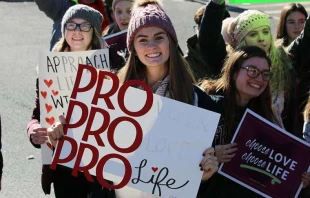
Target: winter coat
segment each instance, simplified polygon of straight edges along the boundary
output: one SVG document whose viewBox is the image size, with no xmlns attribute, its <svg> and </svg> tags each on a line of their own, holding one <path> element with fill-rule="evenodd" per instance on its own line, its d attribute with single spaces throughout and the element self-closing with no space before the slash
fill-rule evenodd
<svg viewBox="0 0 310 198">
<path fill-rule="evenodd" d="M 296 107 L 298 115 L 298 120 L 300 128 L 302 128 L 303 120 L 302 113 L 307 102 L 310 90 L 310 16 L 308 16 L 305 25 L 304 29 L 300 36 L 293 41 L 288 47 L 288 53 L 291 58 L 294 69 L 295 68 L 297 76 L 296 83 L 296 87 L 297 105 Z M 303 132 L 300 129 L 299 133 Z"/>
<path fill-rule="evenodd" d="M 197 198 L 209 197 L 216 198 L 242 197 L 247 197 L 256 198 L 261 197 L 256 193 L 242 186 L 222 175 L 216 173 L 206 182 L 201 184 Z M 228 137 L 224 133 L 224 126 L 225 124 L 224 115 L 222 114 L 213 143 L 213 145 L 224 145 L 230 143 L 233 136 L 233 134 Z M 240 122 L 245 111 L 248 107 L 239 107 L 234 116 L 236 125 L 232 127 L 236 129 Z M 224 108 L 224 106 L 221 107 Z"/>
<path fill-rule="evenodd" d="M 36 3 L 40 10 L 46 14 L 49 18 L 53 20 L 52 39 L 51 37 L 50 46 L 50 50 L 52 50 L 52 49 L 55 44 L 61 37 L 62 36 L 61 31 L 61 22 L 65 12 L 72 6 L 76 4 L 73 1 L 69 0 L 35 0 Z"/>
<path fill-rule="evenodd" d="M 213 76 L 219 73 L 216 71 L 212 71 L 216 68 L 212 67 L 210 67 L 205 61 L 202 55 L 201 49 L 198 42 L 198 39 L 197 35 L 194 35 L 188 39 L 187 42 L 187 46 L 188 50 L 186 55 L 184 57 L 187 62 L 192 70 L 195 78 L 198 82 L 198 80 L 206 77 L 209 78 L 213 78 Z"/>
<path fill-rule="evenodd" d="M 225 5 L 219 5 L 211 1 L 207 5 L 203 16 L 201 22 L 200 28 L 199 35 L 205 35 L 199 37 L 199 44 L 202 50 L 204 59 L 207 64 L 212 65 L 217 68 L 218 75 L 219 75 L 223 65 L 225 59 L 228 53 L 226 49 L 226 45 L 223 38 L 221 34 L 222 20 L 217 19 L 222 19 L 225 13 Z M 289 132 L 295 135 L 301 139 L 302 135 L 296 132 L 302 131 L 297 122 L 296 101 L 296 96 L 294 86 L 287 97 L 285 97 L 284 105 L 283 110 L 281 115 L 285 129 Z M 291 68 L 291 74 L 293 82 L 295 78 L 295 72 L 293 68 Z M 282 48 L 278 50 L 283 50 Z"/>
<path fill-rule="evenodd" d="M 96 181 L 93 183 L 88 181 L 85 177 L 83 173 L 79 173 L 77 177 L 71 176 L 72 169 L 59 165 L 58 164 L 56 170 L 50 169 L 50 165 L 42 165 L 41 185 L 43 190 L 45 194 L 50 194 L 51 185 L 54 181 L 54 189 L 56 197 L 72 197 L 87 198 L 89 194 L 91 198 L 97 198 L 101 197 L 110 198 L 115 198 L 115 194 L 114 190 L 107 189 L 102 187 L 98 182 L 95 177 L 92 178 Z M 37 148 L 42 147 L 33 143 L 30 137 L 30 133 L 32 132 L 34 128 L 40 126 L 40 112 L 39 89 L 39 80 L 37 77 L 36 82 L 36 91 L 35 106 L 33 110 L 32 119 L 27 126 L 27 134 L 32 145 Z"/>
<path fill-rule="evenodd" d="M 214 75 L 219 75 L 221 71 L 223 64 L 227 54 L 226 47 L 224 40 L 221 34 L 222 22 L 223 17 L 224 18 L 225 14 L 225 10 L 226 10 L 224 5 L 218 5 L 210 0 L 207 5 L 201 21 L 199 32 L 199 36 L 198 40 L 201 51 L 201 55 L 204 59 L 205 63 L 213 68 Z"/>
</svg>

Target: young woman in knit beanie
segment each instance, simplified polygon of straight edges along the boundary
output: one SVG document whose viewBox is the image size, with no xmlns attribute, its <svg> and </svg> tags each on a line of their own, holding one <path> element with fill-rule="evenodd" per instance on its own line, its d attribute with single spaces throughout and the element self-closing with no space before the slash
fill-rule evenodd
<svg viewBox="0 0 310 198">
<path fill-rule="evenodd" d="M 121 83 L 131 80 L 141 80 L 147 83 L 151 88 L 153 93 L 182 102 L 210 110 L 217 111 L 215 108 L 217 100 L 207 95 L 200 89 L 193 85 L 194 79 L 187 64 L 178 50 L 178 40 L 173 26 L 170 19 L 164 11 L 159 0 L 136 0 L 133 6 L 131 19 L 129 23 L 127 37 L 127 47 L 130 52 L 126 65 L 119 71 L 118 75 Z M 210 148 L 205 151 L 205 156 L 200 164 L 203 175 L 202 180 L 207 180 L 216 172 L 218 164 L 216 159 L 213 155 L 213 148 Z M 117 197 L 155 197 L 127 187 L 116 191 Z"/>
<path fill-rule="evenodd" d="M 293 85 L 294 77 L 294 70 L 289 58 L 284 50 L 281 46 L 276 46 L 271 32 L 269 16 L 257 10 L 247 10 L 240 14 L 235 18 L 226 18 L 223 22 L 220 20 L 225 10 L 225 0 L 212 0 L 207 4 L 200 30 L 200 35 L 204 35 L 204 42 L 199 43 L 205 48 L 204 55 L 205 61 L 214 66 L 215 67 L 221 68 L 224 60 L 229 52 L 244 46 L 258 46 L 267 52 L 272 62 L 271 70 L 273 74 L 270 84 L 272 96 L 273 107 L 274 113 L 277 117 L 279 121 L 279 126 L 286 129 L 289 133 L 297 134 L 300 129 L 297 123 L 296 98 Z M 216 25 L 211 28 L 207 25 L 214 21 L 218 21 Z"/>
<path fill-rule="evenodd" d="M 62 20 L 62 37 L 59 42 L 55 46 L 53 51 L 60 52 L 71 52 L 101 49 L 102 45 L 101 44 L 100 33 L 102 20 L 103 18 L 100 12 L 88 6 L 79 4 L 71 7 L 67 10 Z M 45 194 L 50 194 L 51 183 L 54 183 L 54 190 L 56 198 L 67 198 L 71 197 L 82 198 L 89 198 L 92 192 L 93 186 L 99 182 L 92 183 L 88 182 L 83 174 L 80 174 L 76 177 L 71 176 L 71 169 L 58 165 L 55 171 L 50 170 L 48 165 L 44 165 L 42 171 L 42 187 Z M 33 111 L 32 119 L 28 124 L 27 129 L 27 133 L 30 141 L 34 147 L 39 148 L 48 139 L 47 134 L 47 128 L 42 127 L 40 124 L 40 112 L 39 89 L 38 79 L 37 78 L 36 89 L 36 96 L 35 107 Z M 101 194 L 109 193 L 104 197 L 113 198 L 114 196 L 114 191 L 101 188 Z"/>
<path fill-rule="evenodd" d="M 255 46 L 246 46 L 237 49 L 227 58 L 224 64 L 220 78 L 215 80 L 206 80 L 201 86 L 206 90 L 208 94 L 217 94 L 225 96 L 224 109 L 214 139 L 213 143 L 219 163 L 226 163 L 231 161 L 235 156 L 239 146 L 231 141 L 246 109 L 250 109 L 271 122 L 278 125 L 278 121 L 272 110 L 269 82 L 272 78 L 272 73 L 270 71 L 271 61 L 266 52 L 260 48 Z M 199 192 L 199 197 L 214 197 L 218 198 L 233 197 L 260 197 L 258 194 L 227 178 L 221 175 L 216 173 L 207 184 L 201 185 Z M 301 178 L 304 187 L 308 186 L 310 179 L 310 173 L 304 172 Z"/>
<path fill-rule="evenodd" d="M 113 0 L 112 5 L 112 15 L 114 19 L 115 22 L 110 25 L 104 30 L 103 35 L 103 36 L 107 36 L 127 29 L 128 28 L 128 24 L 130 20 L 131 14 L 131 9 L 133 1 L 134 0 Z"/>
<path fill-rule="evenodd" d="M 139 80 L 143 81 L 149 85 L 154 93 L 159 95 L 202 108 L 217 112 L 221 111 L 221 97 L 212 97 L 208 95 L 201 89 L 193 84 L 195 80 L 190 72 L 189 67 L 177 48 L 178 44 L 176 33 L 170 19 L 164 11 L 159 0 L 136 0 L 133 7 L 132 16 L 129 23 L 127 37 L 127 44 L 130 54 L 125 66 L 117 73 L 121 83 L 131 80 Z M 218 163 L 214 153 L 213 147 L 205 149 L 201 162 L 197 162 L 197 168 L 203 171 L 201 181 L 207 181 L 218 169 Z M 127 187 L 115 191 L 118 198 L 159 197 L 154 195 L 149 194 Z M 50 133 L 64 134 L 62 125 L 59 121 L 55 127 L 51 128 Z"/>
<path fill-rule="evenodd" d="M 52 51 L 58 52 L 81 51 L 100 49 L 102 48 L 102 42 L 100 36 L 101 26 L 101 22 L 103 18 L 100 12 L 85 5 L 79 4 L 74 6 L 70 7 L 63 17 L 61 25 L 62 36 L 60 40 L 56 44 Z"/>
</svg>

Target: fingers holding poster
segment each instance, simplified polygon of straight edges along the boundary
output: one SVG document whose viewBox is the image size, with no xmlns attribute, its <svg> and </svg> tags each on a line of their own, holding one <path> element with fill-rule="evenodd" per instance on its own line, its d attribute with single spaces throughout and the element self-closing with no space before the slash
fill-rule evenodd
<svg viewBox="0 0 310 198">
<path fill-rule="evenodd" d="M 199 167 L 205 149 L 211 146 L 220 115 L 209 111 L 153 94 L 148 86 L 140 81 L 128 81 L 122 85 L 114 74 L 103 71 L 96 72 L 93 68 L 80 65 L 77 73 L 77 77 L 70 100 L 66 120 L 67 124 L 65 138 L 58 143 L 51 167 L 55 168 L 58 163 L 73 169 L 73 175 L 82 170 L 88 180 L 92 181 L 91 175 L 95 175 L 100 183 L 105 187 L 123 190 L 125 186 L 166 198 L 170 196 L 182 198 L 196 197 L 202 177 L 202 172 Z M 107 184 L 103 178 L 113 181 L 114 185 Z M 134 88 L 133 85 L 141 86 L 144 90 Z M 103 77 L 107 75 L 111 76 L 109 81 Z M 184 170 L 189 172 L 192 174 L 184 174 Z M 130 197 L 142 197 L 133 195 Z M 208 119 L 201 120 L 207 116 Z"/>
<path fill-rule="evenodd" d="M 219 173 L 265 197 L 294 197 L 298 195 L 301 189 L 301 175 L 308 170 L 310 163 L 310 157 L 302 154 L 310 153 L 310 145 L 307 143 L 297 138 L 266 120 L 249 110 L 247 110 L 238 128 L 232 141 L 238 144 L 238 150 L 235 157 L 230 162 L 222 164 L 219 169 Z"/>
</svg>

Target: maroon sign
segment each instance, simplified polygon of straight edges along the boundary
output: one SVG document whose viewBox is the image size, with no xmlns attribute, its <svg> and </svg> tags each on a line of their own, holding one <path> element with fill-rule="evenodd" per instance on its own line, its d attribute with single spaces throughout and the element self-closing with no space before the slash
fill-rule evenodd
<svg viewBox="0 0 310 198">
<path fill-rule="evenodd" d="M 109 47 L 110 65 L 110 67 L 112 71 L 115 70 L 117 71 L 123 67 L 126 62 L 125 58 L 127 57 L 128 53 L 126 42 L 127 34 L 127 30 L 125 30 L 120 32 L 104 37 L 104 38 Z"/>
<path fill-rule="evenodd" d="M 282 198 L 286 198 L 297 197 L 301 189 L 301 175 L 309 169 L 310 161 L 310 144 L 297 138 L 251 111 L 247 110 L 238 128 L 232 141 L 233 142 L 237 143 L 238 150 L 235 156 L 230 162 L 222 164 L 219 169 L 219 173 L 265 197 Z"/>
</svg>

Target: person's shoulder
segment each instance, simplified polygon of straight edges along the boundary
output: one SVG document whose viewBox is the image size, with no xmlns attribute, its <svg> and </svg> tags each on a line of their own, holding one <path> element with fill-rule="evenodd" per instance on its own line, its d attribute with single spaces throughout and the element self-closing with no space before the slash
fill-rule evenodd
<svg viewBox="0 0 310 198">
<path fill-rule="evenodd" d="M 210 95 L 205 92 L 202 88 L 196 85 L 193 85 L 194 89 L 194 91 L 197 95 L 198 99 L 198 107 L 202 108 L 219 113 L 221 113 L 224 105 L 224 97 L 220 95 Z"/>
</svg>

